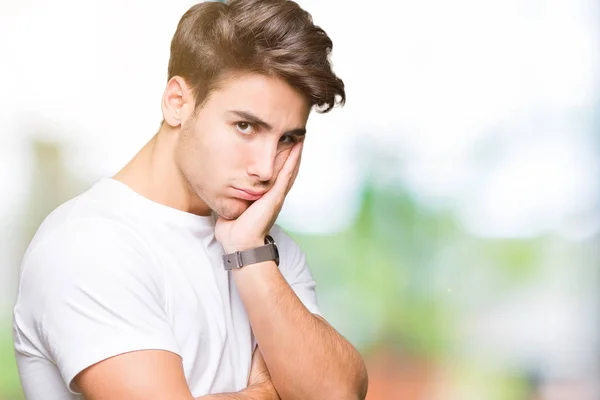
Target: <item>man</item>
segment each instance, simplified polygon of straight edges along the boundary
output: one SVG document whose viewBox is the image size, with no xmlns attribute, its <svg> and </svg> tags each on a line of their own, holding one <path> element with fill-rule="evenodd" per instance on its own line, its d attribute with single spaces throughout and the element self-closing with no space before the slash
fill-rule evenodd
<svg viewBox="0 0 600 400">
<path fill-rule="evenodd" d="M 28 399 L 193 399 L 364 399 L 368 377 L 360 354 L 320 316 L 316 302 L 315 285 L 302 252 L 289 236 L 273 224 L 298 172 L 307 119 L 313 106 L 324 112 L 345 101 L 344 83 L 333 73 L 328 59 L 332 41 L 295 2 L 283 0 L 233 0 L 229 3 L 202 3 L 194 6 L 182 17 L 172 41 L 168 81 L 162 100 L 163 123 L 159 131 L 115 177 L 101 179 L 92 188 L 55 209 L 39 228 L 24 257 L 18 297 L 14 312 L 14 337 L 17 360 L 25 394 Z"/>
</svg>

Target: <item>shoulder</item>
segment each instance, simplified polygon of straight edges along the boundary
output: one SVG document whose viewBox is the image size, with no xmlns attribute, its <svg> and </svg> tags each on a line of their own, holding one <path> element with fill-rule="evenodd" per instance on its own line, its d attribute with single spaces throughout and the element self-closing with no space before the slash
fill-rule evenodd
<svg viewBox="0 0 600 400">
<path fill-rule="evenodd" d="M 279 226 L 274 225 L 270 232 L 279 248 L 280 262 L 279 269 L 291 288 L 309 311 L 314 314 L 321 315 L 317 302 L 315 289 L 316 285 L 309 267 L 304 253 L 296 241 Z"/>
<path fill-rule="evenodd" d="M 278 225 L 274 225 L 270 232 L 277 246 L 280 258 L 280 265 L 279 267 L 284 276 L 291 279 L 302 271 L 308 268 L 305 255 L 301 248 L 295 240 L 282 228 Z"/>
<path fill-rule="evenodd" d="M 104 218 L 86 217 L 68 220 L 43 233 L 31 247 L 23 261 L 19 289 L 17 305 L 24 308 L 28 305 L 35 307 L 35 303 L 50 301 L 74 292 L 102 291 L 108 293 L 112 291 L 118 291 L 120 287 L 132 287 L 142 285 L 149 287 L 156 287 L 162 279 L 155 265 L 150 250 L 134 230 L 121 222 Z"/>
<path fill-rule="evenodd" d="M 271 236 L 276 240 L 278 244 L 280 243 L 286 246 L 294 246 L 299 248 L 298 244 L 295 241 L 287 231 L 283 229 L 280 225 L 274 224 L 270 231 Z"/>
<path fill-rule="evenodd" d="M 57 225 L 48 228 L 38 234 L 23 261 L 23 270 L 33 264 L 39 264 L 40 262 L 49 268 L 56 269 L 62 264 L 68 264 L 73 261 L 85 261 L 89 266 L 104 260 L 113 260 L 123 257 L 130 259 L 143 259 L 148 257 L 148 247 L 136 231 L 125 223 L 115 219 L 92 216 L 66 220 Z M 52 265 L 53 260 L 61 263 L 57 265 Z M 79 268 L 87 269 L 85 264 Z"/>
<path fill-rule="evenodd" d="M 297 242 L 279 225 L 275 224 L 271 229 L 270 233 L 276 243 L 281 255 L 285 257 L 285 253 L 296 256 L 303 252 Z"/>
<path fill-rule="evenodd" d="M 128 236 L 123 232 L 127 229 L 124 219 L 107 207 L 103 206 L 94 195 L 98 192 L 95 185 L 84 192 L 62 203 L 46 216 L 40 225 L 30 243 L 24 256 L 24 262 L 28 259 L 31 252 L 39 252 L 41 248 L 47 248 L 48 242 L 54 245 L 67 244 L 71 241 L 79 238 L 83 239 L 100 239 L 103 233 L 114 234 L 121 236 Z M 93 245 L 94 241 L 90 240 L 88 244 Z"/>
</svg>

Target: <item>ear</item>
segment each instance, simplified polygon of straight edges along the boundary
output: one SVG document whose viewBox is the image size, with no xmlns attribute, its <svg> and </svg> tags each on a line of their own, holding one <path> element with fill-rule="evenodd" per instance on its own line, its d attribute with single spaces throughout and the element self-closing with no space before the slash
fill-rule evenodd
<svg viewBox="0 0 600 400">
<path fill-rule="evenodd" d="M 169 126 L 176 127 L 182 125 L 185 121 L 192 113 L 194 109 L 194 99 L 190 89 L 184 79 L 178 76 L 173 76 L 168 82 L 163 96 L 161 106 L 164 120 Z"/>
</svg>

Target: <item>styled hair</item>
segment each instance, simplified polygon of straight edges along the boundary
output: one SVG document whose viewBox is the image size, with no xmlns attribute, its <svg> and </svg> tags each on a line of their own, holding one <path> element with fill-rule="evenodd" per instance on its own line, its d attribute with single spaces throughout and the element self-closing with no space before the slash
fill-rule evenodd
<svg viewBox="0 0 600 400">
<path fill-rule="evenodd" d="M 195 98 L 197 108 L 203 104 L 209 95 L 228 75 L 242 73 L 254 73 L 281 78 L 306 97 L 311 106 L 316 106 L 317 112 L 326 113 L 334 107 L 345 103 L 344 82 L 334 74 L 329 57 L 332 49 L 332 42 L 323 29 L 314 25 L 311 15 L 292 0 L 232 0 L 226 3 L 218 2 L 205 2 L 194 5 L 182 16 L 171 43 L 168 77 L 181 76 L 190 87 Z"/>
</svg>

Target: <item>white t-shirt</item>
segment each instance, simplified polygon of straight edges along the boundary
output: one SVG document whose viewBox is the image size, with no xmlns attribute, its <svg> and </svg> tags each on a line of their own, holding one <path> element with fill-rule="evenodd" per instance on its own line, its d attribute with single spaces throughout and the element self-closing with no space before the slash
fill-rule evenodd
<svg viewBox="0 0 600 400">
<path fill-rule="evenodd" d="M 55 209 L 41 225 L 27 250 L 22 265 L 18 298 L 14 309 L 13 332 L 18 367 L 26 398 L 30 400 L 62 400 L 83 398 L 71 390 L 70 383 L 79 372 L 100 361 L 122 353 L 145 349 L 162 349 L 181 355 L 188 385 L 194 397 L 213 393 L 234 392 L 246 387 L 255 342 L 246 312 L 230 274 L 222 267 L 223 248 L 214 237 L 214 218 L 194 215 L 149 200 L 115 179 L 103 178 L 87 191 Z M 279 248 L 281 273 L 310 312 L 320 315 L 316 302 L 315 285 L 304 255 L 296 243 L 280 227 L 274 226 L 271 232 Z"/>
</svg>

